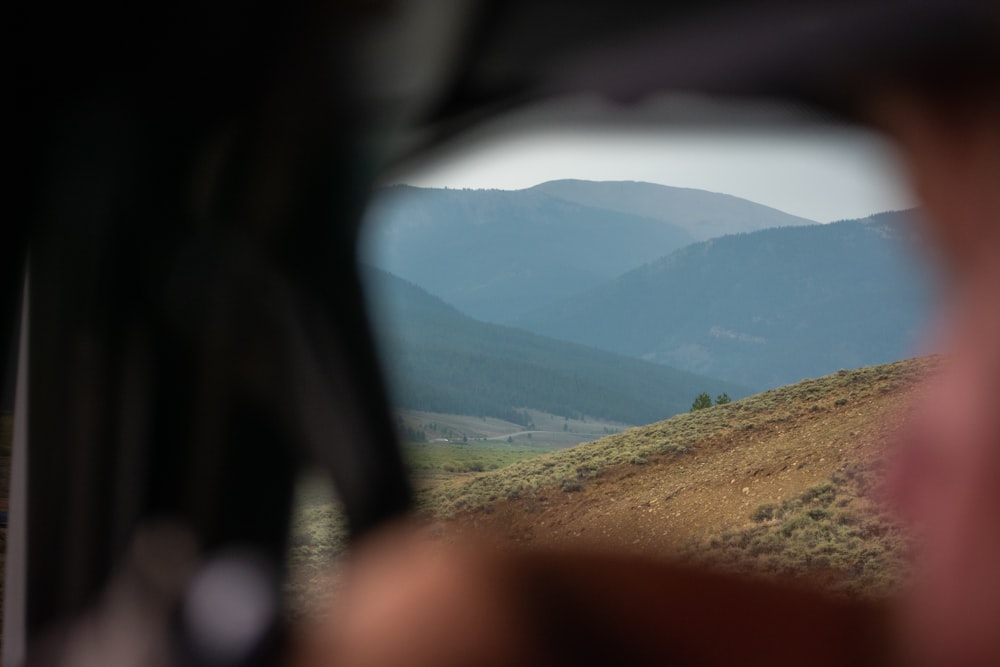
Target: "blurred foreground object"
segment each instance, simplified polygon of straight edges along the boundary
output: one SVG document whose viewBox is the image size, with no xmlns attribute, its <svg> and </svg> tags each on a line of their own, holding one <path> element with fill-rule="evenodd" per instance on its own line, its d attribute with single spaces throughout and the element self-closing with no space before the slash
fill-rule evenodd
<svg viewBox="0 0 1000 667">
<path fill-rule="evenodd" d="M 514 553 L 485 544 L 442 545 L 415 531 L 397 530 L 380 536 L 360 551 L 334 615 L 310 629 L 301 665 L 347 664 L 366 667 L 406 664 L 416 667 L 539 665 L 734 665 L 884 665 L 889 659 L 885 620 L 879 610 L 865 603 L 838 601 L 804 591 L 627 556 L 574 553 Z"/>
<path fill-rule="evenodd" d="M 130 575 L 129 547 L 162 518 L 178 523 L 201 554 L 184 591 L 165 596 L 173 610 L 152 613 L 148 633 L 176 648 L 157 653 L 166 664 L 272 664 L 281 653 L 282 617 L 268 606 L 279 597 L 293 479 L 304 461 L 320 462 L 334 478 L 356 536 L 404 513 L 411 503 L 365 316 L 354 254 L 358 221 L 379 169 L 503 110 L 554 95 L 587 93 L 626 103 L 663 92 L 772 95 L 856 115 L 890 83 L 936 91 L 938 106 L 948 107 L 948 91 L 997 85 L 997 7 L 991 2 L 710 3 L 696 11 L 650 2 L 425 2 L 239 3 L 224 1 L 149 8 L 120 3 L 26 5 L 13 10 L 15 89 L 11 226 L 2 248 L 0 299 L 6 341 L 13 338 L 29 258 L 30 276 L 23 405 L 26 412 L 27 506 L 11 507 L 11 536 L 23 530 L 28 543 L 10 546 L 26 571 L 24 609 L 7 610 L 8 646 L 30 646 L 62 627 L 63 644 L 44 643 L 36 661 L 59 654 L 67 664 L 121 653 L 144 603 L 118 591 Z M 996 220 L 996 172 L 980 143 L 993 150 L 996 134 L 965 123 L 964 107 L 937 125 L 887 118 L 920 166 L 944 156 L 957 173 L 916 172 L 937 223 L 973 234 L 978 244 L 942 233 L 942 247 L 957 272 L 958 347 L 985 396 L 996 396 L 996 351 L 997 331 L 974 312 L 995 311 Z M 964 426 L 963 483 L 942 488 L 973 494 L 942 508 L 942 551 L 930 565 L 941 577 L 926 600 L 953 616 L 927 642 L 942 661 L 964 646 L 966 664 L 1000 655 L 985 630 L 996 626 L 997 575 L 983 565 L 1000 559 L 996 489 L 981 483 L 996 476 L 997 436 L 989 407 L 976 403 Z M 589 582 L 581 598 L 562 588 L 540 598 L 568 620 L 544 646 L 583 660 L 606 654 L 600 641 L 575 654 L 572 638 L 589 635 L 587 606 L 602 601 L 636 623 L 625 642 L 659 630 L 630 600 L 652 589 L 661 601 L 686 589 L 684 581 L 611 560 L 595 567 L 570 556 L 564 580 L 557 565 L 524 563 L 520 583 Z M 227 642 L 197 639 L 213 618 L 240 607 L 243 594 L 253 609 Z M 837 608 L 811 608 L 834 627 L 854 628 L 861 617 Z M 837 637 L 815 637 L 818 657 L 854 655 Z M 94 617 L 108 624 L 105 644 L 75 644 Z M 791 599 L 765 611 L 792 622 L 809 616 Z M 734 583 L 724 599 L 737 606 L 756 596 L 754 585 Z M 391 650 L 392 627 L 367 639 L 369 649 Z M 469 616 L 468 642 L 485 649 L 470 629 L 491 621 Z M 247 652 L 239 637 L 272 637 Z M 721 599 L 695 619 L 714 622 Z M 181 607 L 189 627 L 168 624 Z M 421 613 L 403 604 L 402 620 Z M 153 570 L 178 568 L 154 559 Z M 427 590 L 450 586 L 446 575 Z"/>
</svg>

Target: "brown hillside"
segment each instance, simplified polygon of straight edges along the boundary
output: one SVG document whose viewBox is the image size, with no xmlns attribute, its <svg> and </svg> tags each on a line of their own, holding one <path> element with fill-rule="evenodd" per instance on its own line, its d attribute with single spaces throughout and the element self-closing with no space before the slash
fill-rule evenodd
<svg viewBox="0 0 1000 667">
<path fill-rule="evenodd" d="M 808 380 L 727 405 L 718 406 L 519 463 L 466 480 L 445 485 L 425 495 L 425 508 L 461 529 L 486 530 L 518 546 L 545 547 L 583 546 L 705 559 L 737 569 L 817 576 L 828 586 L 879 593 L 898 579 L 900 558 L 907 540 L 869 499 L 883 445 L 899 425 L 921 380 L 937 366 L 937 358 L 922 358 Z"/>
</svg>

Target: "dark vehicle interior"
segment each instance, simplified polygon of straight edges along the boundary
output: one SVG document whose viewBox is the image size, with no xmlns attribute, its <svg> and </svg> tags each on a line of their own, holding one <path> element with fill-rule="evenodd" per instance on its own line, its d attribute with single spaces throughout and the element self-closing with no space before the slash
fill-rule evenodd
<svg viewBox="0 0 1000 667">
<path fill-rule="evenodd" d="M 625 110 L 664 93 L 778 102 L 775 123 L 850 122 L 865 91 L 897 76 L 954 76 L 996 39 L 987 2 L 632 2 L 418 1 L 129 3 L 31 3 L 8 9 L 13 78 L 6 236 L 0 247 L 0 349 L 5 351 L 4 411 L 14 415 L 13 471 L 8 520 L 3 639 L 5 664 L 77 664 L 73 657 L 111 655 L 102 664 L 133 664 L 159 646 L 179 665 L 279 664 L 288 627 L 281 598 L 294 483 L 304 466 L 319 467 L 331 477 L 355 539 L 411 511 L 413 501 L 368 320 L 355 249 L 365 205 L 385 170 L 430 155 L 508 111 L 582 95 Z M 260 612 L 234 637 L 214 636 L 204 615 L 224 613 L 227 595 Z M 671 110 L 641 114 L 642 123 L 725 125 L 739 120 Z M 541 123 L 577 122 L 600 128 L 604 114 L 585 110 L 582 118 L 542 112 Z M 190 583 L 195 572 L 232 565 L 203 592 Z M 97 641 L 80 643 L 81 626 Z"/>
</svg>

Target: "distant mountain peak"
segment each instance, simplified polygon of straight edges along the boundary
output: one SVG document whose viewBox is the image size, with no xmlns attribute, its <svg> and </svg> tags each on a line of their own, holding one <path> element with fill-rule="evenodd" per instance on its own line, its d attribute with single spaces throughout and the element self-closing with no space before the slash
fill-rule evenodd
<svg viewBox="0 0 1000 667">
<path fill-rule="evenodd" d="M 477 318 L 495 322 L 510 322 L 522 314 L 589 289 L 694 242 L 739 232 L 816 223 L 730 195 L 634 181 L 588 181 L 564 178 L 521 190 L 478 190 L 423 188 L 398 184 L 379 191 L 369 211 L 362 256 L 368 262 L 405 278 Z"/>
<path fill-rule="evenodd" d="M 817 224 L 816 221 L 789 214 L 774 208 L 732 195 L 693 188 L 671 186 L 641 181 L 591 181 L 575 179 L 560 179 L 546 182 L 531 188 L 564 199 L 587 205 L 654 219 L 680 227 L 698 241 L 735 233 L 756 231 L 768 228 Z"/>
<path fill-rule="evenodd" d="M 835 370 L 895 360 L 913 352 L 929 310 L 928 278 L 899 243 L 915 237 L 912 212 L 897 212 L 823 225 L 766 229 L 693 244 L 644 265 L 586 293 L 524 315 L 515 324 L 532 331 L 756 387 L 773 387 Z"/>
</svg>

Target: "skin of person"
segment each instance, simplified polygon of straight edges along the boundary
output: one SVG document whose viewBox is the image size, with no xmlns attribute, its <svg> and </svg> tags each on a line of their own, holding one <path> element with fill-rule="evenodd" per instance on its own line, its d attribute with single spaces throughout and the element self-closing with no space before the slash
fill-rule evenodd
<svg viewBox="0 0 1000 667">
<path fill-rule="evenodd" d="M 907 660 L 920 665 L 1000 665 L 1000 434 L 1000 197 L 1000 96 L 993 90 L 959 101 L 942 102 L 914 95 L 885 95 L 875 107 L 876 118 L 903 153 L 913 187 L 923 206 L 931 240 L 944 271 L 946 312 L 942 314 L 937 347 L 948 352 L 944 370 L 928 384 L 906 430 L 899 437 L 897 460 L 891 476 L 892 503 L 920 540 L 915 580 L 900 602 L 898 616 Z"/>
<path fill-rule="evenodd" d="M 868 118 L 897 145 L 923 209 L 927 237 L 945 277 L 939 348 L 948 352 L 941 372 L 926 383 L 913 418 L 895 443 L 889 483 L 890 501 L 918 537 L 914 580 L 887 610 L 800 593 L 780 587 L 622 557 L 575 554 L 520 554 L 475 541 L 429 541 L 418 526 L 397 526 L 359 547 L 345 574 L 346 583 L 329 613 L 304 630 L 297 664 L 363 667 L 473 665 L 615 664 L 902 664 L 922 667 L 1000 665 L 1000 95 L 991 90 L 947 101 L 913 92 L 885 92 L 874 98 Z"/>
</svg>

